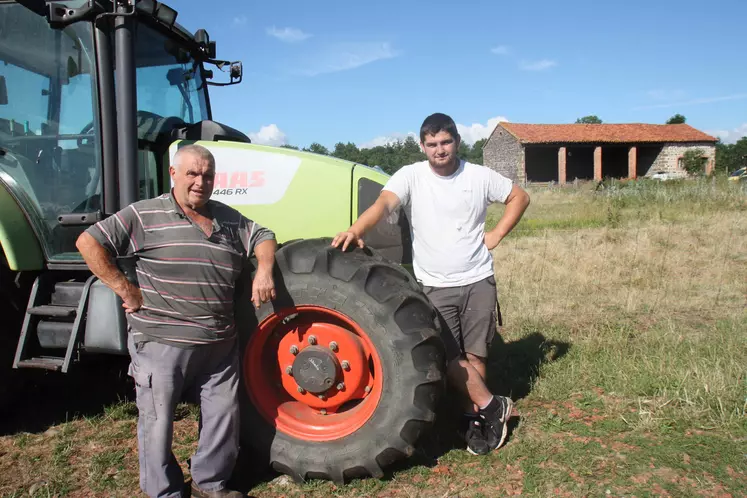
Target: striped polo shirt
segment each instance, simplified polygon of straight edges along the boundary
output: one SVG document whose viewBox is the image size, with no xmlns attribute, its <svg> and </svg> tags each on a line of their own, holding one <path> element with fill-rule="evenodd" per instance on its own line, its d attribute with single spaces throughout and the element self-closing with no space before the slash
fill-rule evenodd
<svg viewBox="0 0 747 498">
<path fill-rule="evenodd" d="M 206 206 L 213 218 L 213 232 L 209 237 L 184 212 L 174 199 L 173 192 L 156 198 L 137 202 L 89 228 L 87 232 L 91 235 L 115 257 L 135 257 L 136 274 L 143 298 L 143 305 L 139 311 L 126 315 L 136 341 L 150 340 L 183 347 L 225 341 L 235 337 L 234 314 L 234 295 L 235 285 L 247 259 L 259 243 L 276 238 L 273 232 L 248 219 L 232 208 L 220 202 L 209 200 Z"/>
</svg>

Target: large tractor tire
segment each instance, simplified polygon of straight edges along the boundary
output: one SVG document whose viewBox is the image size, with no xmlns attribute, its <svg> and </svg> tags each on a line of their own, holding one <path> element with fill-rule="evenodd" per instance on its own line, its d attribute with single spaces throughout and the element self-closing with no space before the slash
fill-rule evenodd
<svg viewBox="0 0 747 498">
<path fill-rule="evenodd" d="M 344 252 L 330 247 L 330 239 L 313 239 L 289 243 L 277 251 L 275 281 L 278 297 L 253 313 L 247 289 L 237 308 L 241 338 L 242 384 L 240 388 L 242 447 L 299 482 L 315 478 L 330 479 L 340 483 L 355 477 L 383 477 L 383 468 L 401 458 L 412 455 L 419 436 L 432 424 L 444 381 L 444 348 L 435 325 L 435 311 L 407 271 L 388 262 L 367 249 Z"/>
</svg>

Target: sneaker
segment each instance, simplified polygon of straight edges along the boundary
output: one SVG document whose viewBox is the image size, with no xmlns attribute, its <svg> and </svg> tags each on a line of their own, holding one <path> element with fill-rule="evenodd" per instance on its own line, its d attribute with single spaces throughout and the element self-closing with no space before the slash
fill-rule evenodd
<svg viewBox="0 0 747 498">
<path fill-rule="evenodd" d="M 484 420 L 485 424 L 484 431 L 487 444 L 491 451 L 501 447 L 504 443 L 507 435 L 508 429 L 507 423 L 512 414 L 513 407 L 513 403 L 510 398 L 502 396 L 494 396 L 500 406 L 499 410 L 494 414 L 488 414 L 481 410 L 480 415 Z"/>
<path fill-rule="evenodd" d="M 191 487 L 191 496 L 194 498 L 239 498 L 247 496 L 240 492 L 226 489 L 222 489 L 214 491 L 207 491 L 203 490 L 197 486 L 193 481 Z"/>
<path fill-rule="evenodd" d="M 477 418 L 469 418 L 468 427 L 465 433 L 465 440 L 467 444 L 467 451 L 473 455 L 487 455 L 491 450 L 485 435 L 482 422 Z"/>
</svg>

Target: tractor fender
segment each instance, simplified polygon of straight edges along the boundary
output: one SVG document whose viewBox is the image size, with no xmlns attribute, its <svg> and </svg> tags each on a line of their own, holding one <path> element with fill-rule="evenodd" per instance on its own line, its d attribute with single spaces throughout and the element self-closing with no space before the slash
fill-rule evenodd
<svg viewBox="0 0 747 498">
<path fill-rule="evenodd" d="M 0 247 L 5 255 L 9 269 L 15 271 L 41 270 L 44 266 L 44 257 L 38 240 L 28 220 L 14 197 L 3 182 L 0 182 Z"/>
</svg>

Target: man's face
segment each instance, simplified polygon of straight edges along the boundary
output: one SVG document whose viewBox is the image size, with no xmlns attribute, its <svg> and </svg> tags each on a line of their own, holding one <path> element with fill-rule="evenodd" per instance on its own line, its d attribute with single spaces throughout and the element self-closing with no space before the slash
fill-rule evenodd
<svg viewBox="0 0 747 498">
<path fill-rule="evenodd" d="M 459 139 L 454 137 L 449 133 L 445 131 L 441 131 L 434 135 L 430 134 L 425 136 L 421 146 L 432 168 L 438 172 L 451 170 L 456 163 L 459 144 Z"/>
<path fill-rule="evenodd" d="M 215 170 L 208 160 L 191 153 L 185 153 L 179 157 L 177 166 L 170 166 L 169 170 L 174 184 L 174 194 L 179 204 L 183 207 L 195 210 L 205 205 L 209 199 L 212 193 L 214 184 Z"/>
</svg>

